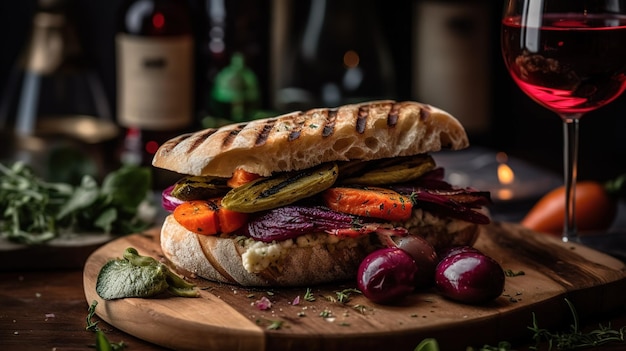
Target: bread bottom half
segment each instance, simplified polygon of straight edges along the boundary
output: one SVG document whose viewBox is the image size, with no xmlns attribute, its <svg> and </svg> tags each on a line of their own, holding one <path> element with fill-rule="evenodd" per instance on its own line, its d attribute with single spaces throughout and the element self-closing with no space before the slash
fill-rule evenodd
<svg viewBox="0 0 626 351">
<path fill-rule="evenodd" d="M 175 265 L 205 279 L 244 286 L 271 287 L 286 287 L 309 286 L 356 279 L 359 264 L 369 253 L 377 248 L 379 244 L 368 235 L 357 238 L 338 239 L 331 243 L 322 240 L 303 245 L 299 239 L 288 239 L 294 242 L 281 248 L 278 258 L 258 272 L 251 272 L 246 269 L 244 263 L 244 256 L 250 245 L 250 240 L 240 236 L 209 236 L 196 234 L 183 227 L 174 218 L 172 214 L 165 219 L 161 232 L 161 245 L 164 255 Z M 443 236 L 437 236 L 431 229 L 424 237 L 437 248 L 443 248 L 440 244 L 451 245 L 473 245 L 479 232 L 479 225 L 469 223 L 461 227 L 457 233 L 447 233 Z M 330 235 L 322 233 L 318 235 Z M 436 240 L 442 240 L 439 244 Z"/>
</svg>

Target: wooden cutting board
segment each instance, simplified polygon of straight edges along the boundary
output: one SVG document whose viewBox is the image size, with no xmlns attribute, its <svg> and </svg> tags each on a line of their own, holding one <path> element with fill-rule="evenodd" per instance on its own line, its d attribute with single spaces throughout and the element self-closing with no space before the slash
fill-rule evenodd
<svg viewBox="0 0 626 351">
<path fill-rule="evenodd" d="M 210 282 L 202 279 L 190 279 L 202 289 L 200 298 L 184 298 L 165 295 L 148 299 L 131 298 L 111 301 L 103 301 L 94 290 L 99 269 L 109 260 L 120 257 L 127 247 L 135 247 L 141 254 L 164 259 L 159 244 L 158 229 L 142 234 L 127 236 L 105 244 L 89 257 L 84 267 L 84 286 L 87 303 L 98 302 L 96 314 L 110 324 L 130 334 L 165 347 L 180 350 L 374 350 L 388 349 L 412 351 L 423 338 L 436 337 L 442 349 L 463 349 L 467 346 L 495 345 L 498 341 L 532 337 L 527 327 L 532 325 L 532 313 L 536 315 L 540 327 L 549 328 L 560 325 L 566 326 L 572 324 L 571 313 L 564 299 L 572 302 L 581 318 L 625 306 L 626 268 L 623 262 L 578 244 L 561 242 L 558 238 L 532 232 L 512 223 L 494 223 L 484 228 L 475 246 L 497 260 L 505 270 L 525 274 L 507 277 L 503 295 L 487 305 L 473 306 L 448 301 L 432 290 L 415 293 L 395 306 L 376 305 L 359 294 L 351 294 L 347 302 L 337 302 L 337 292 L 356 287 L 354 283 L 309 287 L 316 301 L 305 301 L 306 287 L 289 289 L 252 289 Z M 254 303 L 265 296 L 273 303 L 269 310 L 260 310 Z"/>
</svg>

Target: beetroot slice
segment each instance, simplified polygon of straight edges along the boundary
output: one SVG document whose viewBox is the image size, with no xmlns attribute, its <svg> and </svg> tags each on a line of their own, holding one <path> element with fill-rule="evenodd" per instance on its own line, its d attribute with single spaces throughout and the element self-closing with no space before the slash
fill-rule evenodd
<svg viewBox="0 0 626 351">
<path fill-rule="evenodd" d="M 256 240 L 264 242 L 268 242 L 285 240 L 297 237 L 312 232 L 323 232 L 329 230 L 344 229 L 349 228 L 355 223 L 356 218 L 350 215 L 337 212 L 321 206 L 312 207 L 292 206 L 287 206 L 270 210 L 250 221 L 247 227 L 247 234 Z"/>
</svg>

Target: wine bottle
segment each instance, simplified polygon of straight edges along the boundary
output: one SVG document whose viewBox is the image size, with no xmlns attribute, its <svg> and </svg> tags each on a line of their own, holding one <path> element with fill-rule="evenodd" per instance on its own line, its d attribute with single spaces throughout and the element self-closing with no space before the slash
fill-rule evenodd
<svg viewBox="0 0 626 351">
<path fill-rule="evenodd" d="M 201 124 L 206 127 L 213 127 L 228 123 L 245 121 L 258 117 L 261 107 L 266 107 L 264 99 L 267 93 L 266 77 L 269 55 L 266 47 L 269 43 L 269 10 L 272 1 L 264 0 L 198 0 L 200 16 L 199 53 L 201 57 L 198 67 L 199 71 L 197 75 L 204 81 L 198 86 L 200 102 L 198 100 Z"/>
<path fill-rule="evenodd" d="M 482 0 L 449 0 L 445 1 L 429 0 L 420 0 L 415 3 L 414 11 L 413 74 L 413 95 L 416 100 L 427 102 L 446 110 L 459 119 L 473 139 L 483 138 L 489 134 L 492 101 L 491 96 L 492 73 L 491 50 L 492 27 L 491 16 L 492 6 L 490 1 Z"/>
<path fill-rule="evenodd" d="M 347 103 L 395 97 L 395 70 L 391 54 L 376 13 L 375 3 L 370 0 L 360 1 L 352 0 L 346 1 L 310 0 L 308 9 L 304 14 L 307 18 L 301 18 L 303 12 L 298 9 L 300 2 L 294 3 L 293 13 L 285 13 L 284 17 L 274 21 L 275 26 L 286 25 L 279 31 L 292 38 L 275 38 L 276 42 L 287 41 L 287 47 L 279 48 L 275 58 L 281 62 L 274 64 L 274 75 L 277 80 L 275 89 L 274 106 L 277 110 L 285 112 L 324 106 L 329 107 Z M 274 27 L 274 33 L 280 32 Z M 298 28 L 301 23 L 304 27 Z"/>
<path fill-rule="evenodd" d="M 127 129 L 122 147 L 121 162 L 149 166 L 154 153 L 163 142 L 190 129 L 194 118 L 194 40 L 192 18 L 188 2 L 184 0 L 126 0 L 120 10 L 116 37 L 117 75 L 117 112 L 118 122 Z M 155 173 L 155 186 L 162 186 L 168 181 L 166 175 Z"/>
<path fill-rule="evenodd" d="M 36 10 L 33 15 L 29 36 L 11 72 L 0 102 L 0 138 L 4 146 L 0 152 L 0 161 L 6 162 L 21 161 L 32 167 L 38 175 L 52 181 L 80 182 L 83 175 L 102 176 L 109 171 L 114 160 L 107 151 L 114 145 L 118 135 L 118 128 L 114 121 L 101 79 L 92 61 L 83 49 L 77 18 L 80 14 L 76 10 L 74 0 L 38 0 Z"/>
</svg>

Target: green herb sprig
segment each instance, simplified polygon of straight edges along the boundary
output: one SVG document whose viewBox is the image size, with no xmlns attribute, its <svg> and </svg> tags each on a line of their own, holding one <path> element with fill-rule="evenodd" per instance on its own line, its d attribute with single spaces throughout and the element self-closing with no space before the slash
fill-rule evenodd
<svg viewBox="0 0 626 351">
<path fill-rule="evenodd" d="M 548 342 L 549 351 L 554 347 L 558 350 L 572 350 L 599 346 L 614 342 L 624 342 L 626 334 L 626 326 L 614 330 L 610 325 L 604 326 L 600 324 L 598 328 L 585 333 L 579 330 L 579 323 L 577 313 L 572 303 L 567 299 L 565 299 L 573 318 L 573 323 L 570 327 L 569 331 L 563 332 L 552 332 L 546 329 L 539 327 L 534 312 L 533 315 L 533 325 L 528 328 L 534 333 L 533 338 L 536 343 L 535 349 L 542 341 Z"/>
<path fill-rule="evenodd" d="M 150 170 L 144 167 L 125 166 L 107 175 L 100 187 L 92 176 L 85 175 L 79 185 L 75 186 L 65 183 L 47 182 L 36 176 L 30 167 L 18 162 L 9 167 L 0 163 L 0 237 L 15 242 L 27 244 L 42 244 L 65 234 L 88 233 L 128 234 L 146 229 L 152 222 L 151 216 L 142 217 L 140 206 L 150 203 L 152 180 Z"/>
<path fill-rule="evenodd" d="M 122 340 L 118 343 L 111 343 L 106 336 L 103 331 L 99 329 L 97 321 L 92 321 L 95 314 L 95 310 L 98 303 L 95 299 L 90 306 L 88 310 L 88 314 L 86 320 L 87 323 L 86 330 L 91 331 L 96 333 L 96 338 L 95 349 L 98 351 L 117 351 L 124 350 L 127 346 Z"/>
</svg>

